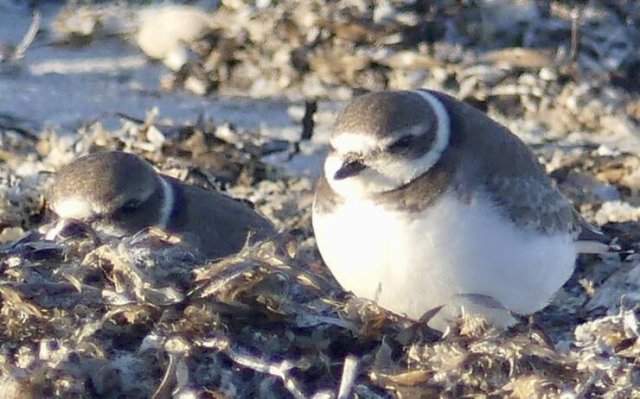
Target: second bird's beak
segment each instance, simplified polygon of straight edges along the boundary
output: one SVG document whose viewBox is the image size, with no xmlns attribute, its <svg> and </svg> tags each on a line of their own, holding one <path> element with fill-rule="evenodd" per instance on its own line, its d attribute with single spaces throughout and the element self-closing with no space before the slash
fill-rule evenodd
<svg viewBox="0 0 640 399">
<path fill-rule="evenodd" d="M 334 177 L 335 180 L 339 180 L 354 176 L 356 175 L 366 168 L 366 165 L 359 161 L 355 160 L 349 160 L 344 162 L 342 166 L 335 172 Z"/>
</svg>

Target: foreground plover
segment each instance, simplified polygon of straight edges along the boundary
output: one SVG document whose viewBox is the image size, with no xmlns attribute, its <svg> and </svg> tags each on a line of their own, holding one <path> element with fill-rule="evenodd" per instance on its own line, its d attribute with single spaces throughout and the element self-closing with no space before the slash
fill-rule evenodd
<svg viewBox="0 0 640 399">
<path fill-rule="evenodd" d="M 456 308 L 444 320 L 458 314 L 461 306 L 504 328 L 512 322 L 511 312 L 525 315 L 541 310 L 572 273 L 578 252 L 602 252 L 603 246 L 578 240 L 580 230 L 587 226 L 568 201 L 554 186 L 528 147 L 506 128 L 476 109 L 442 93 L 424 90 L 376 92 L 356 98 L 338 116 L 330 141 L 330 150 L 324 165 L 324 175 L 317 185 L 313 211 L 313 225 L 319 249 L 325 262 L 343 287 L 388 309 L 417 320 L 426 313 L 441 306 Z"/>
<path fill-rule="evenodd" d="M 89 223 L 99 230 L 117 235 L 128 235 L 150 226 L 156 226 L 180 237 L 187 243 L 197 248 L 209 258 L 222 257 L 238 251 L 248 242 L 261 240 L 273 234 L 274 230 L 270 222 L 243 203 L 222 194 L 188 185 L 170 177 L 158 174 L 151 165 L 136 155 L 115 151 L 95 153 L 78 159 L 58 171 L 49 190 L 47 198 L 49 206 L 61 219 L 74 219 Z"/>
</svg>

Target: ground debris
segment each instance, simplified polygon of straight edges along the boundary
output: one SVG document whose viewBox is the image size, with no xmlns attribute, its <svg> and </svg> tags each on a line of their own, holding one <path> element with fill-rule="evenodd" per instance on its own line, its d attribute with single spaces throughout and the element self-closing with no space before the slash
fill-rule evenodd
<svg viewBox="0 0 640 399">
<path fill-rule="evenodd" d="M 217 127 L 172 126 L 158 122 L 158 115 L 152 112 L 143 120 L 123 116 L 122 128 L 109 132 L 97 122 L 83 128 L 72 142 L 53 133 L 13 141 L 22 158 L 0 164 L 5 179 L 3 206 L 21 205 L 12 214 L 11 225 L 20 226 L 23 235 L 6 241 L 0 248 L 0 310 L 2 367 L 0 373 L 7 391 L 58 397 L 100 396 L 157 397 L 211 395 L 215 397 L 349 397 L 390 397 L 490 395 L 521 397 L 551 397 L 566 394 L 588 397 L 614 391 L 620 397 L 634 396 L 638 378 L 634 361 L 637 350 L 639 297 L 626 289 L 640 286 L 634 253 L 621 262 L 615 257 L 605 263 L 588 259 L 549 308 L 505 333 L 468 318 L 441 339 L 437 333 L 343 292 L 319 259 L 310 227 L 311 184 L 307 178 L 289 177 L 270 166 L 246 168 L 260 161 L 260 147 L 269 143 L 235 135 L 231 127 L 216 135 Z M 282 233 L 270 241 L 246 247 L 234 256 L 208 263 L 176 238 L 154 228 L 117 241 L 76 223 L 52 234 L 51 216 L 43 211 L 43 191 L 50 172 L 79 154 L 106 149 L 123 149 L 141 154 L 167 173 L 206 188 L 218 187 L 250 201 L 278 225 Z M 617 154 L 586 146 L 549 152 L 546 146 L 536 148 L 561 188 L 581 206 L 602 212 L 613 199 L 636 204 L 633 175 L 637 158 L 632 154 Z M 218 178 L 213 174 L 220 169 L 198 161 L 194 154 L 209 148 L 233 155 L 240 170 L 255 176 Z M 608 221 L 604 230 L 631 254 L 638 248 L 633 214 L 622 212 L 622 222 Z M 188 147 L 194 136 L 200 145 Z"/>
<path fill-rule="evenodd" d="M 484 110 L 527 139 L 560 189 L 586 218 L 601 229 L 622 252 L 605 258 L 581 257 L 573 276 L 548 307 L 504 333 L 466 316 L 444 336 L 342 291 L 321 261 L 311 230 L 312 180 L 291 175 L 263 160 L 268 154 L 305 150 L 301 144 L 271 139 L 226 123 L 203 119 L 185 126 L 166 121 L 158 109 L 100 116 L 86 122 L 71 135 L 51 129 L 38 132 L 30 124 L 6 114 L 0 114 L 0 326 L 0 396 L 15 397 L 294 398 L 535 397 L 640 397 L 639 342 L 640 158 L 636 152 L 616 147 L 617 139 L 635 135 L 640 118 L 637 82 L 640 10 L 634 2 L 520 1 L 435 2 L 365 1 L 224 1 L 206 15 L 192 6 L 145 7 L 89 4 L 65 8 L 53 24 L 56 44 L 86 45 L 105 36 L 127 36 L 144 48 L 138 23 L 145 20 L 157 25 L 152 13 L 181 11 L 200 21 L 154 55 L 173 68 L 164 88 L 185 88 L 200 93 L 238 93 L 255 97 L 288 97 L 306 103 L 303 139 L 314 141 L 328 100 L 343 100 L 368 89 L 429 87 L 444 90 Z M 146 158 L 161 172 L 202 188 L 221 190 L 247 201 L 272 220 L 281 233 L 271 241 L 247 247 L 231 257 L 210 262 L 161 230 L 149 229 L 121 240 L 102 236 L 78 222 L 53 233 L 54 219 L 46 210 L 46 189 L 52 172 L 80 155 L 103 150 L 125 150 Z M 106 118 L 119 120 L 119 127 L 107 127 Z"/>
<path fill-rule="evenodd" d="M 90 37 L 96 31 L 118 32 L 124 38 L 130 37 L 151 58 L 160 59 L 174 71 L 163 79 L 161 86 L 166 89 L 184 88 L 200 95 L 216 92 L 264 97 L 286 96 L 296 100 L 347 99 L 360 92 L 390 88 L 407 89 L 426 87 L 443 90 L 492 112 L 504 115 L 522 114 L 531 120 L 536 120 L 563 136 L 578 129 L 610 135 L 632 134 L 639 126 L 636 70 L 639 63 L 640 32 L 634 22 L 640 21 L 640 12 L 633 2 L 591 2 L 481 1 L 465 6 L 446 1 L 430 4 L 387 1 L 371 3 L 355 1 L 326 2 L 315 0 L 303 4 L 293 1 L 255 3 L 251 1 L 223 2 L 216 8 L 205 9 L 192 5 L 153 5 L 136 9 L 99 6 L 64 9 L 57 18 L 57 27 L 67 32 L 88 31 L 81 34 Z"/>
</svg>

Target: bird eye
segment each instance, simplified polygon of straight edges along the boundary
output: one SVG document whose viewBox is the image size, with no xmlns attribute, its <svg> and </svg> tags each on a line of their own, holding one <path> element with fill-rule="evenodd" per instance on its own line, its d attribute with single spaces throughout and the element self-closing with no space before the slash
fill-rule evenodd
<svg viewBox="0 0 640 399">
<path fill-rule="evenodd" d="M 388 147 L 389 152 L 398 152 L 403 151 L 409 148 L 413 142 L 414 136 L 412 135 L 406 135 L 401 137 L 401 138 L 397 140 Z"/>
<path fill-rule="evenodd" d="M 131 199 L 126 202 L 125 202 L 121 208 L 122 213 L 123 212 L 130 212 L 134 211 L 139 208 L 140 204 L 141 206 L 141 201 L 140 201 L 136 199 Z"/>
</svg>

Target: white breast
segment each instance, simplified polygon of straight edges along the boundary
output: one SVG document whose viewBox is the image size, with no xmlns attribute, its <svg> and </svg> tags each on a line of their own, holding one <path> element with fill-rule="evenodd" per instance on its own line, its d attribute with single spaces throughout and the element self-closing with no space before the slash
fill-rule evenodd
<svg viewBox="0 0 640 399">
<path fill-rule="evenodd" d="M 479 294 L 493 297 L 509 310 L 521 314 L 532 313 L 546 306 L 551 297 L 572 274 L 577 250 L 569 234 L 545 235 L 532 231 L 521 230 L 498 212 L 487 199 L 477 198 L 467 205 L 452 194 L 445 194 L 437 202 L 420 213 L 409 213 L 387 210 L 373 202 L 361 200 L 348 201 L 329 214 L 313 212 L 313 225 L 318 245 L 324 260 L 343 287 L 361 297 L 377 301 L 381 306 L 416 319 L 432 308 L 445 304 L 453 296 L 463 294 Z"/>
</svg>

